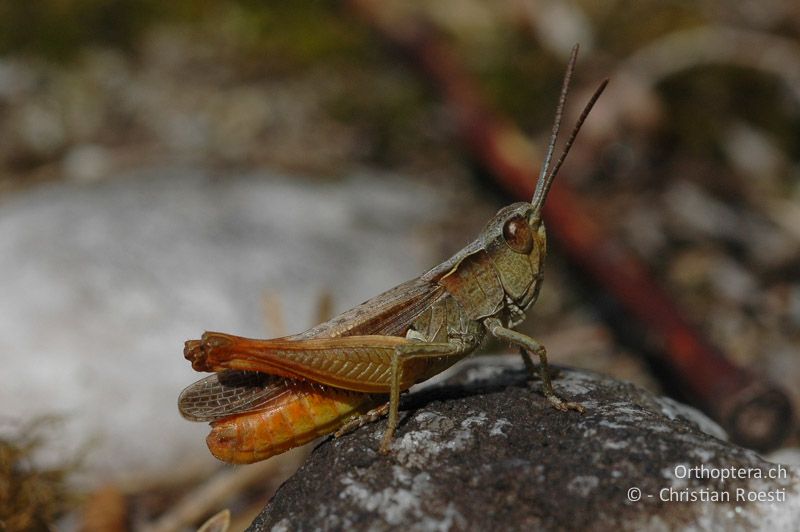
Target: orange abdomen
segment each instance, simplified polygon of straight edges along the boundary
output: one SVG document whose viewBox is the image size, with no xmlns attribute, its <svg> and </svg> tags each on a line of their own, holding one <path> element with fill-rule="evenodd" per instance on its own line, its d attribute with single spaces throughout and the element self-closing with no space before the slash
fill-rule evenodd
<svg viewBox="0 0 800 532">
<path fill-rule="evenodd" d="M 318 437 L 332 433 L 355 415 L 362 414 L 386 399 L 378 396 L 337 389 L 306 382 L 286 380 L 286 389 L 263 409 L 253 412 L 231 416 L 211 423 L 212 429 L 206 440 L 211 453 L 220 460 L 236 464 L 248 464 L 268 458 L 309 442 Z"/>
</svg>

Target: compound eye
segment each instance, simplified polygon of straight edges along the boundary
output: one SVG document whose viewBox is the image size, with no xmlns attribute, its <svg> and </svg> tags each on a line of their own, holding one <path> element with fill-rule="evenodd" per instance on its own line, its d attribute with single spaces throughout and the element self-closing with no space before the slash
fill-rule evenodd
<svg viewBox="0 0 800 532">
<path fill-rule="evenodd" d="M 503 229 L 503 236 L 506 242 L 516 253 L 527 254 L 532 250 L 533 244 L 533 236 L 526 217 L 522 216 L 516 216 L 505 222 Z"/>
</svg>

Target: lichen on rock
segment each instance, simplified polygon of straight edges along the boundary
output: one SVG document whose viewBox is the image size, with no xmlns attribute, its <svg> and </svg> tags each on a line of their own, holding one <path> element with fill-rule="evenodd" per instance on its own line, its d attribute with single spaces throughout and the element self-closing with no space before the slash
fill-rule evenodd
<svg viewBox="0 0 800 532">
<path fill-rule="evenodd" d="M 558 392 L 587 406 L 586 414 L 556 412 L 542 396 L 539 381 L 529 382 L 522 370 L 499 369 L 484 380 L 452 378 L 446 383 L 404 397 L 402 419 L 389 457 L 376 452 L 386 421 L 371 424 L 343 438 L 326 440 L 315 450 L 307 464 L 288 480 L 253 524 L 251 530 L 383 530 L 614 529 L 627 530 L 688 528 L 696 530 L 768 528 L 778 530 L 790 529 L 800 518 L 800 474 L 797 468 L 769 463 L 754 452 L 726 442 L 723 430 L 691 407 L 654 395 L 631 384 L 579 370 L 562 369 L 554 384 Z M 781 499 L 761 502 L 747 500 L 756 497 Z M 742 478 L 720 478 L 735 472 Z"/>
</svg>

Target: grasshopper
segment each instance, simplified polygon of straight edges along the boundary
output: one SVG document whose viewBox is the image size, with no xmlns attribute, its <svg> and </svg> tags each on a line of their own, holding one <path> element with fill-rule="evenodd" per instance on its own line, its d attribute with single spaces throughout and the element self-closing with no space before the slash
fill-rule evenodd
<svg viewBox="0 0 800 532">
<path fill-rule="evenodd" d="M 529 373 L 536 374 L 531 355 L 537 356 L 544 397 L 558 410 L 584 411 L 580 404 L 561 400 L 553 390 L 544 345 L 512 329 L 525 319 L 525 311 L 536 301 L 542 282 L 547 238 L 541 214 L 547 193 L 582 125 L 606 85 L 604 80 L 587 104 L 554 167 L 550 168 L 567 93 L 577 57 L 577 45 L 573 50 L 563 82 L 552 133 L 532 200 L 503 207 L 488 223 L 478 238 L 446 261 L 417 277 L 298 335 L 265 340 L 249 339 L 222 333 L 206 332 L 201 339 L 186 341 L 184 354 L 195 370 L 218 372 L 185 388 L 179 399 L 179 410 L 188 420 L 213 422 L 207 442 L 213 455 L 224 461 L 250 464 L 335 431 L 339 435 L 388 414 L 388 422 L 379 451 L 388 454 L 398 422 L 400 392 L 437 374 L 476 350 L 488 334 L 518 347 Z"/>
</svg>

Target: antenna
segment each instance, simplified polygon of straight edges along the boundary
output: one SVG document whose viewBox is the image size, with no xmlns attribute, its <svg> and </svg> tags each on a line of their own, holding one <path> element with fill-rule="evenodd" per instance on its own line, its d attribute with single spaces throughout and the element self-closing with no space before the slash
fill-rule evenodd
<svg viewBox="0 0 800 532">
<path fill-rule="evenodd" d="M 545 182 L 557 139 L 571 79 L 577 59 L 579 45 L 575 44 L 572 49 L 565 76 L 562 82 L 562 86 L 550 139 L 535 190 L 531 203 L 536 204 L 538 199 L 543 200 L 545 189 L 549 189 L 549 186 L 545 186 Z"/>
<path fill-rule="evenodd" d="M 573 50 L 563 84 L 560 98 L 556 113 L 556 117 L 550 141 L 543 165 L 531 203 L 534 207 L 534 212 L 539 213 L 554 179 L 567 156 L 582 126 L 596 102 L 608 84 L 608 79 L 603 80 L 587 103 L 568 138 L 561 155 L 551 171 L 547 174 L 552 157 L 566 100 L 566 96 L 577 56 L 578 46 L 576 45 Z"/>
</svg>

